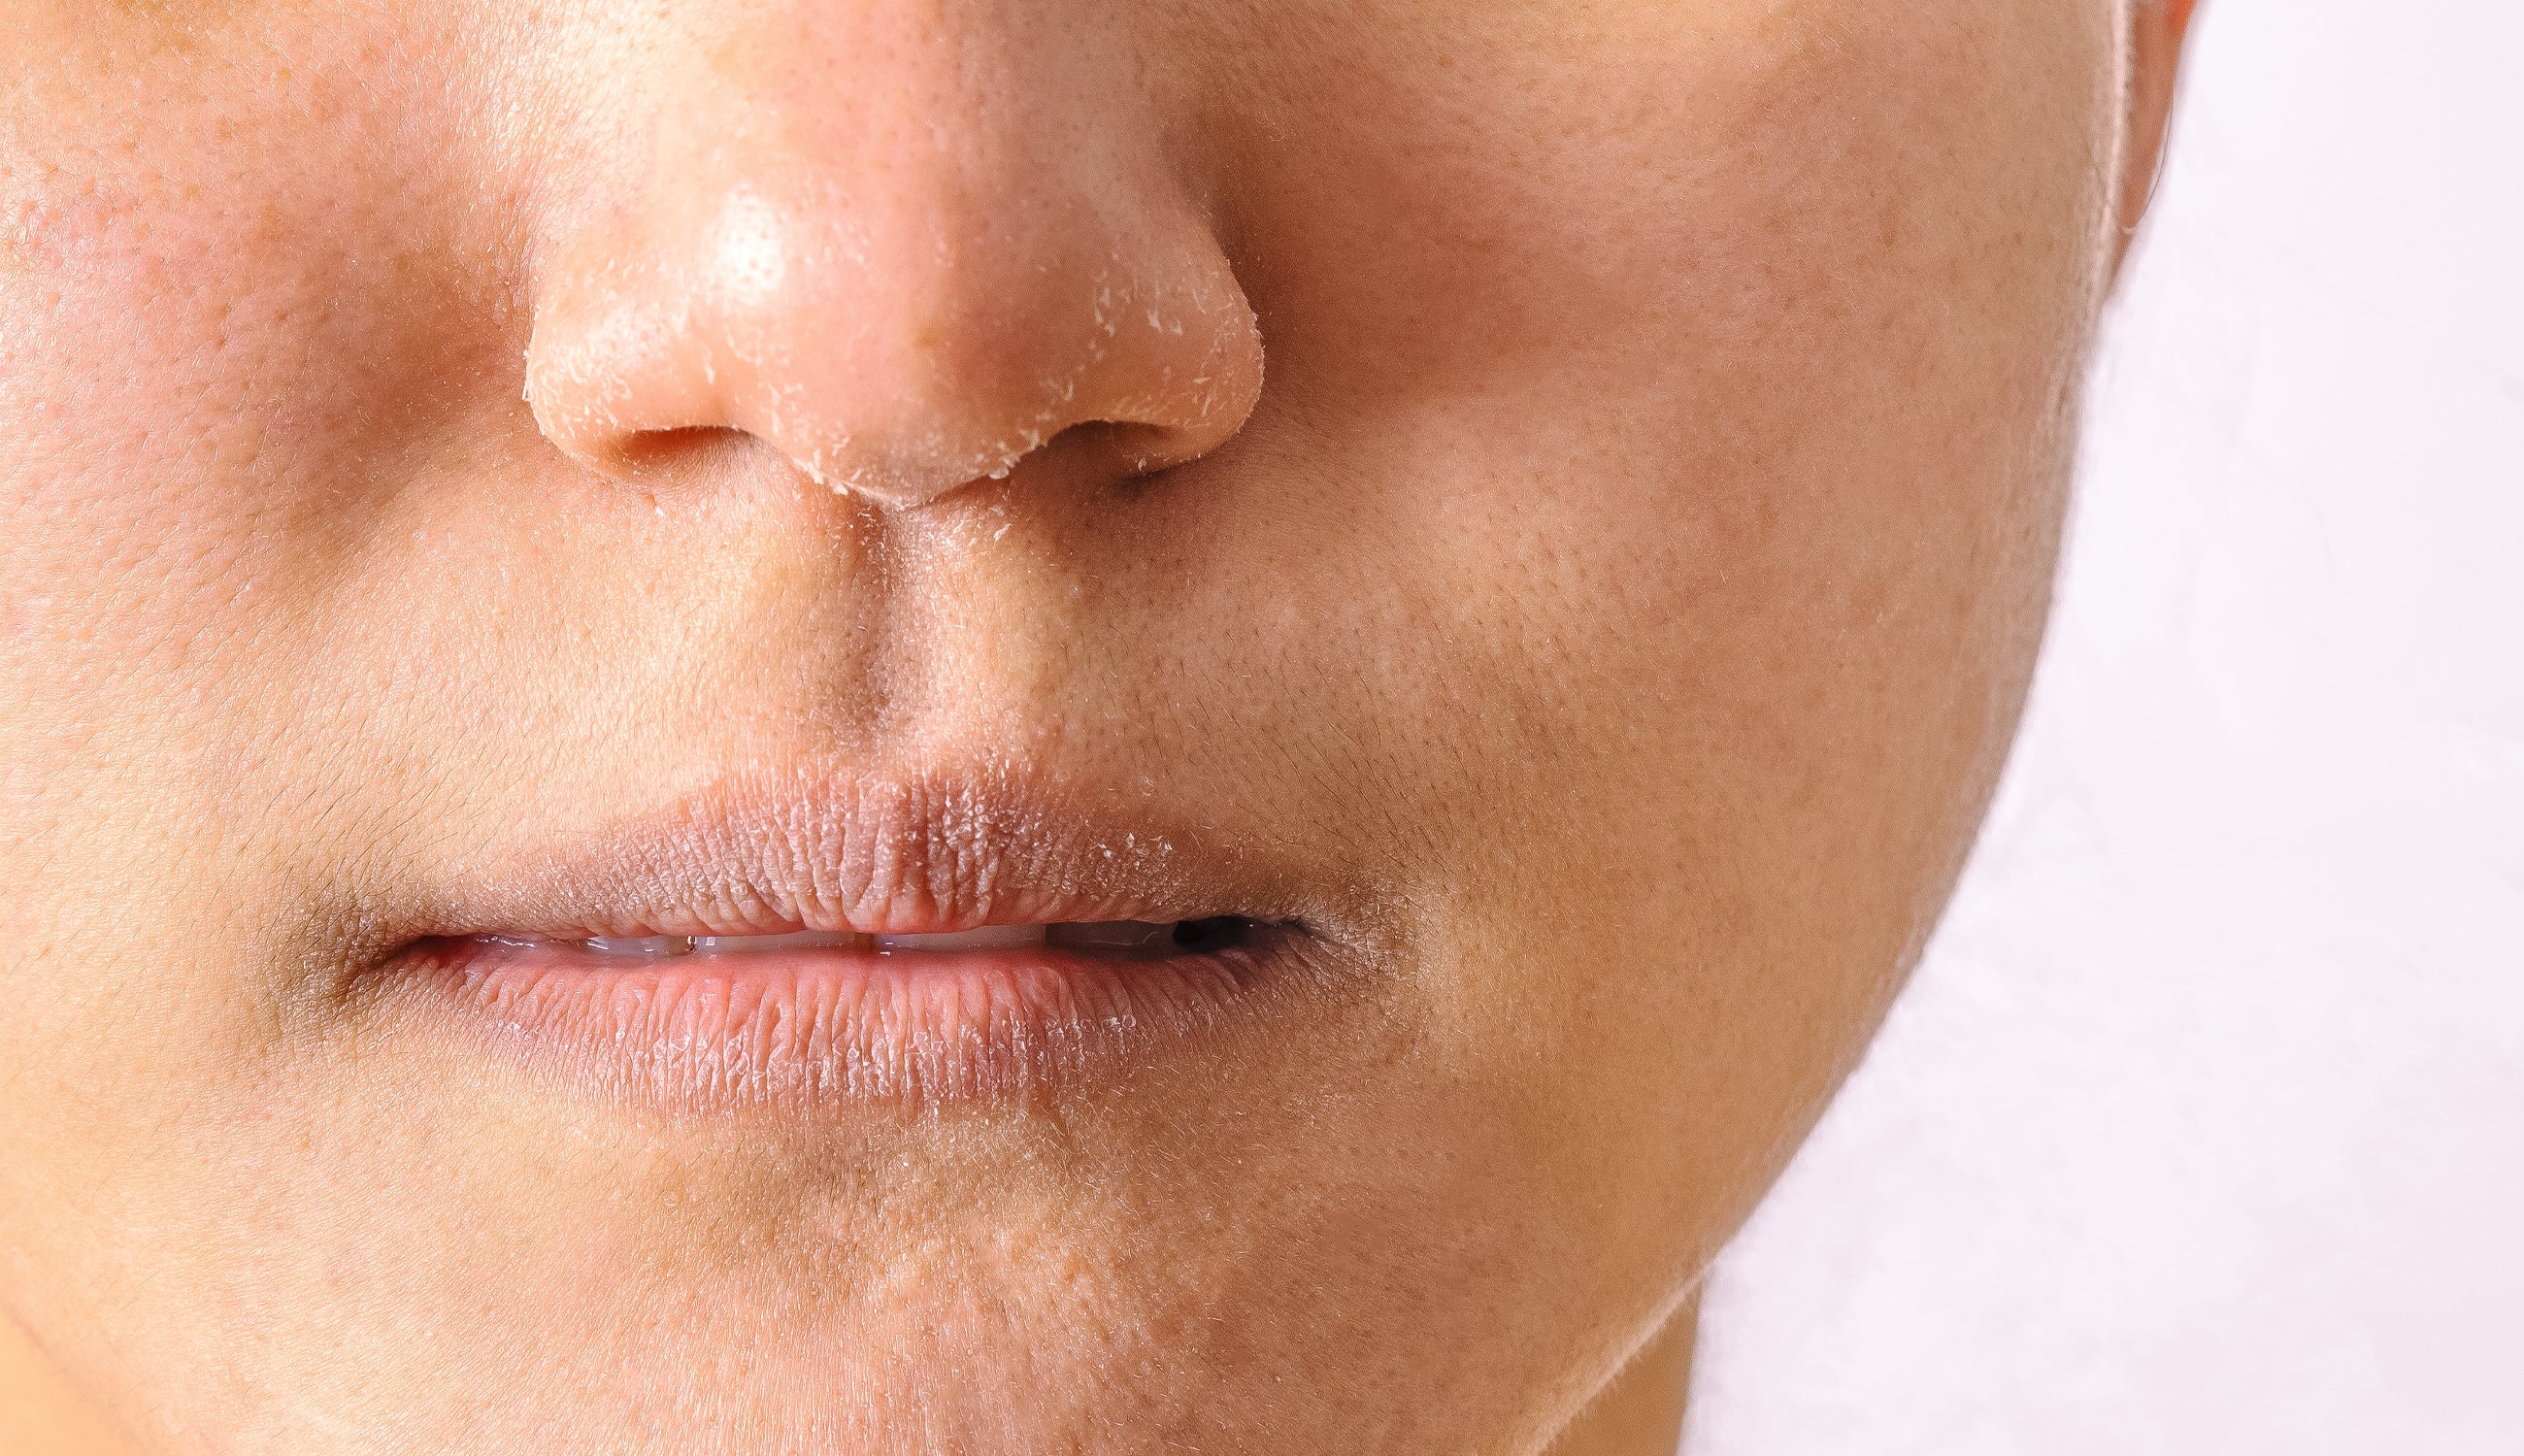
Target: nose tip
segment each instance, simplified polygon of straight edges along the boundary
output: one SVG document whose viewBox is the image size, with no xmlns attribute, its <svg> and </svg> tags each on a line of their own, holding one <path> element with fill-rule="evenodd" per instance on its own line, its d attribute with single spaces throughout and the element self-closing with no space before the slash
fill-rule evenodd
<svg viewBox="0 0 2524 1456">
<path fill-rule="evenodd" d="M 525 385 L 539 427 L 566 455 L 623 478 L 687 431 L 738 430 L 767 441 L 812 479 L 891 508 L 916 507 L 974 480 L 1009 474 L 1019 461 L 1073 426 L 1103 423 L 1125 469 L 1151 470 L 1205 455 L 1238 431 L 1260 394 L 1263 350 L 1255 316 L 1207 220 L 1165 167 L 1116 161 L 1146 152 L 1117 108 L 1086 109 L 1104 145 L 1077 147 L 1078 115 L 1062 119 L 1072 144 L 1049 156 L 1025 107 L 1001 92 L 958 106 L 935 86 L 893 99 L 920 124 L 896 124 L 864 91 L 802 127 L 799 95 L 780 97 L 783 129 L 769 136 L 744 127 L 762 98 L 726 94 L 722 66 L 708 106 L 684 105 L 646 186 L 583 210 L 603 221 L 578 229 L 538 283 Z"/>
</svg>

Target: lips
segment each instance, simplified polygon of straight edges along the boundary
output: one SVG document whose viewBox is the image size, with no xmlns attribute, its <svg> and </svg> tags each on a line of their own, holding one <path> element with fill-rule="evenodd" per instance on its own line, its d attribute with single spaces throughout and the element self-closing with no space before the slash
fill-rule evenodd
<svg viewBox="0 0 2524 1456">
<path fill-rule="evenodd" d="M 1383 955 L 1364 909 L 1257 835 L 1088 807 L 1106 795 L 1050 792 L 1004 775 L 975 782 L 837 780 L 725 784 L 654 812 L 573 832 L 520 833 L 434 890 L 424 922 L 376 963 L 369 984 L 402 1014 L 458 1023 L 535 1075 L 558 1078 L 589 1095 L 699 1112 L 750 1108 L 799 1112 L 909 1101 L 1003 1104 L 1122 1081 L 1153 1059 L 1199 1055 L 1362 985 Z"/>
<path fill-rule="evenodd" d="M 798 949 L 848 949 L 898 955 L 1056 946 L 1111 953 L 1153 954 L 1236 936 L 1243 929 L 1239 917 L 1214 917 L 1205 920 L 1163 923 L 1128 920 L 1080 923 L 996 925 L 961 932 L 876 935 L 815 931 L 738 936 L 592 937 L 568 943 L 601 956 L 651 959 L 695 954 L 705 956 L 740 955 Z"/>
</svg>

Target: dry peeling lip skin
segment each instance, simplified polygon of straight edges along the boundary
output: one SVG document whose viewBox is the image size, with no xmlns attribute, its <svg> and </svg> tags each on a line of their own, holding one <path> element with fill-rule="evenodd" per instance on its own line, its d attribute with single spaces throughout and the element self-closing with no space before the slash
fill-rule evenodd
<svg viewBox="0 0 2524 1456">
<path fill-rule="evenodd" d="M 683 1109 L 747 1106 L 803 1108 L 908 1101 L 1004 1101 L 1119 1078 L 1153 1057 L 1188 1053 L 1321 999 L 1373 959 L 1289 894 L 1286 870 L 1193 848 L 1183 837 L 1055 816 L 1029 801 L 882 786 L 835 794 L 679 806 L 669 832 L 639 829 L 447 893 L 437 928 L 403 942 L 374 978 L 404 1012 L 456 1017 L 527 1064 L 614 1097 Z"/>
</svg>

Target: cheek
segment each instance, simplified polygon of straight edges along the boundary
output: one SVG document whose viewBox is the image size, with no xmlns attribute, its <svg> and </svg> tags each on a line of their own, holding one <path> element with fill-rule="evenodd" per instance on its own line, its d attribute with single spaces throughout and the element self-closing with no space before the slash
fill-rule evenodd
<svg viewBox="0 0 2524 1456">
<path fill-rule="evenodd" d="M 1628 725 L 1661 749 L 1705 761 L 1763 723 L 1772 769 L 1784 751 L 1842 755 L 1852 745 L 1815 742 L 1825 707 L 1944 734 L 1991 735 L 1989 677 L 2019 677 L 2045 596 L 2077 368 L 2095 301 L 2107 106 L 2102 28 L 2044 7 L 1949 23 L 1889 6 L 1850 4 L 1772 25 L 1729 8 L 1615 37 L 1503 26 L 1468 27 L 1438 68 L 1363 46 L 1355 66 L 1312 75 L 1305 145 L 1255 162 L 1256 292 L 1286 391 L 1277 403 L 1326 481 L 1377 481 L 1339 509 L 1388 532 L 1367 555 L 1395 567 L 1480 661 L 1426 660 L 1441 719 L 1447 682 L 1498 683 L 1493 720 L 1529 693 L 1529 719 Z"/>
<path fill-rule="evenodd" d="M 1715 6 L 1709 25 L 1575 53 L 1555 37 L 1468 24 L 1435 67 L 1369 46 L 1310 75 L 1297 143 L 1252 161 L 1243 224 L 1256 235 L 1255 294 L 1285 390 L 1260 427 L 1286 442 L 1320 535 L 1285 558 L 1341 610 L 1297 628 L 1316 645 L 1265 678 L 1357 719 L 1348 736 L 1449 870 L 1429 905 L 1447 930 L 1429 1026 L 1466 1081 L 1519 1089 L 1482 1127 L 1575 1188 L 1621 1185 L 1600 1206 L 1674 1212 L 1629 1180 L 1690 1183 L 1692 1168 L 1736 1170 L 1685 1198 L 1721 1233 L 1838 1077 L 1938 911 L 2005 749 L 2038 638 L 2064 491 L 2076 368 L 2096 301 L 2110 108 L 2105 28 L 2084 12 L 2025 5 L 1948 20 L 1902 6 L 1847 4 L 1768 30 Z"/>
<path fill-rule="evenodd" d="M 278 913 L 240 926 L 236 905 L 287 905 L 289 869 L 360 849 L 358 816 L 341 805 L 390 791 L 390 775 L 356 759 L 358 735 L 378 704 L 357 685 L 391 679 L 401 658 L 392 634 L 348 634 L 327 621 L 345 596 L 368 615 L 392 617 L 360 563 L 408 552 L 392 512 L 422 464 L 460 467 L 504 451 L 524 412 L 498 371 L 522 346 L 495 254 L 455 244 L 471 212 L 429 190 L 458 181 L 427 106 L 359 91 L 322 34 L 290 48 L 305 104 L 279 107 L 214 56 L 134 60 L 72 97 L 9 97 L 0 195 L 17 263 L 0 273 L 0 487 L 9 628 L 0 643 L 0 745 L 12 771 L 43 785 L 42 809 L 57 831 L 47 872 L 0 890 L 0 910 L 21 926 L 87 926 L 109 889 L 136 897 L 111 925 L 57 942 L 60 964 L 118 962 L 133 940 L 161 946 L 169 964 L 151 980 L 202 998 L 192 1035 L 205 1045 L 254 1034 L 229 996 L 275 954 Z M 77 1041 L 106 1061 L 121 1054 L 102 1018 Z M 155 890 L 121 891 L 150 863 L 163 867 Z M 136 92 L 161 98 L 146 109 L 108 102 Z M 409 170 L 428 165 L 449 175 L 425 186 Z M 242 937 L 222 956 L 209 925 Z"/>
<path fill-rule="evenodd" d="M 321 678 L 289 631 L 371 537 L 403 457 L 447 424 L 443 404 L 475 389 L 498 315 L 475 276 L 419 263 L 443 209 L 395 174 L 394 159 L 427 154 L 385 133 L 391 105 L 326 82 L 340 63 L 313 42 L 291 49 L 311 100 L 292 109 L 220 73 L 216 59 L 118 55 L 91 71 L 64 64 L 59 94 L 0 93 L 0 769 L 19 828 L 0 898 L 0 920 L 17 928 L 0 979 L 48 989 L 0 1029 L 0 1063 L 78 1090 L 81 1104 L 133 1112 L 235 1096 L 270 1006 L 252 1001 L 262 967 L 282 960 L 290 909 L 262 854 L 273 843 L 304 856 L 338 848 L 343 828 L 313 800 L 341 789 L 339 742 L 288 735 L 275 680 Z M 168 997 L 163 1018 L 114 1014 L 135 985 Z M 494 320 L 488 346 L 441 324 L 450 316 Z M 327 703 L 335 727 L 360 704 Z M 88 1150 L 114 1167 L 100 1129 Z M 298 772 L 256 771 L 294 757 Z"/>
<path fill-rule="evenodd" d="M 17 98 L 0 116 L 10 153 L 0 186 L 11 264 L 1 268 L 0 489 L 10 496 L 12 559 L 79 632 L 52 649 L 116 651 L 130 664 L 197 658 L 208 644 L 252 637 L 258 619 L 363 544 L 380 483 L 408 472 L 413 456 L 450 428 L 484 422 L 483 381 L 508 349 L 508 296 L 495 270 L 450 243 L 449 226 L 465 215 L 397 164 L 432 154 L 430 112 L 362 94 L 317 44 L 298 48 L 306 104 L 274 108 L 252 78 L 160 57 L 121 61 L 93 81 L 98 96 L 154 95 L 146 109 L 96 99 Z"/>
</svg>

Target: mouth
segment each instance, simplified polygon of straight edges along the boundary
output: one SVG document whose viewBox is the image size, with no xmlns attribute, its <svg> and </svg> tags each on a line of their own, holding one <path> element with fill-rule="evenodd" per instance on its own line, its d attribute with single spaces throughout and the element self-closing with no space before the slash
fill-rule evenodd
<svg viewBox="0 0 2524 1456">
<path fill-rule="evenodd" d="M 445 892 L 430 932 L 402 940 L 367 978 L 404 1011 L 458 1022 L 535 1073 L 556 1075 L 602 1098 L 692 1111 L 946 1102 L 995 1104 L 1119 1084 L 1157 1058 L 1199 1055 L 1362 983 L 1380 956 L 1287 867 L 1205 836 L 1054 810 L 1040 795 L 878 788 L 836 793 L 716 794 L 673 811 L 524 852 Z"/>
<path fill-rule="evenodd" d="M 558 943 L 612 961 L 648 961 L 691 955 L 713 957 L 808 950 L 849 950 L 884 955 L 927 956 L 998 950 L 1060 947 L 1106 954 L 1162 956 L 1239 944 L 1253 928 L 1252 923 L 1235 915 L 1164 923 L 1133 920 L 990 926 L 969 931 L 917 934 L 889 934 L 812 931 L 718 936 L 591 937 Z M 528 939 L 511 943 L 530 946 L 549 943 Z"/>
</svg>

